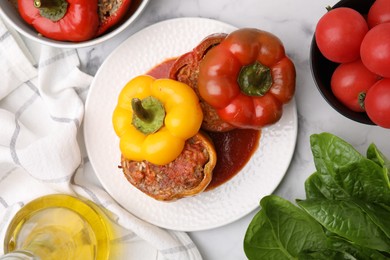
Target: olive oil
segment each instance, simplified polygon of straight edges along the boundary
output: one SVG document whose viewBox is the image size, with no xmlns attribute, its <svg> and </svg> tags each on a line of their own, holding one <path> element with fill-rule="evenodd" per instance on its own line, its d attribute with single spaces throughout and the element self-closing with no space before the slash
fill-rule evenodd
<svg viewBox="0 0 390 260">
<path fill-rule="evenodd" d="M 57 195 L 50 195 L 39 198 L 25 205 L 16 215 L 9 226 L 4 243 L 5 253 L 16 251 L 27 252 L 43 260 L 70 259 L 68 260 L 79 259 L 87 260 L 92 259 L 101 260 L 112 259 L 113 255 L 110 246 L 110 242 L 113 237 L 113 227 L 110 222 L 107 213 L 96 205 L 89 201 L 80 199 L 69 195 L 55 194 Z"/>
</svg>

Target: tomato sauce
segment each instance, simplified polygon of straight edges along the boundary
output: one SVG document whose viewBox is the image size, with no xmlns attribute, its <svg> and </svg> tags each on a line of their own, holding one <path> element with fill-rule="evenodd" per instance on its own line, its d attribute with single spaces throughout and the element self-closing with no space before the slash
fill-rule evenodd
<svg viewBox="0 0 390 260">
<path fill-rule="evenodd" d="M 244 167 L 258 147 L 261 134 L 261 131 L 249 129 L 235 129 L 227 132 L 206 132 L 212 140 L 217 154 L 217 162 L 213 172 L 213 177 L 211 182 L 208 186 L 206 190 L 210 190 L 215 188 L 231 179 L 233 177 Z M 166 60 L 149 70 L 147 74 L 157 78 L 168 78 L 170 69 L 176 58 L 172 58 Z"/>
<path fill-rule="evenodd" d="M 217 162 L 213 172 L 213 178 L 206 190 L 210 190 L 226 182 L 236 175 L 246 164 L 250 159 L 254 152 L 258 148 L 261 133 L 259 130 L 243 129 L 236 129 L 226 132 L 207 132 L 213 141 L 217 155 Z"/>
<path fill-rule="evenodd" d="M 176 58 L 172 58 L 164 61 L 160 64 L 154 67 L 147 72 L 147 74 L 154 77 L 155 78 L 168 78 L 170 69 L 174 62 L 175 62 Z"/>
</svg>

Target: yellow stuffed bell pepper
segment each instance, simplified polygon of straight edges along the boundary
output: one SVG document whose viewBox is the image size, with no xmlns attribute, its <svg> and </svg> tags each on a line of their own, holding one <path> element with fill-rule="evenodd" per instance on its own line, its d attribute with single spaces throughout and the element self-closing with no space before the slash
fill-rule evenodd
<svg viewBox="0 0 390 260">
<path fill-rule="evenodd" d="M 114 129 L 120 140 L 120 149 L 123 156 L 129 160 L 140 161 L 145 160 L 157 165 L 165 165 L 177 158 L 182 151 L 186 140 L 197 134 L 200 128 L 203 118 L 202 112 L 197 95 L 188 85 L 171 79 L 156 79 L 150 76 L 144 75 L 133 78 L 127 83 L 119 95 L 118 99 L 118 103 L 113 113 L 113 123 Z"/>
</svg>

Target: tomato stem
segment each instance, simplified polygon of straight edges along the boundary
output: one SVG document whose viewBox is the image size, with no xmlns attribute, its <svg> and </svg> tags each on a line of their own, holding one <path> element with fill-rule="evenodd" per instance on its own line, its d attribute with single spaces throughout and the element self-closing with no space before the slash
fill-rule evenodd
<svg viewBox="0 0 390 260">
<path fill-rule="evenodd" d="M 364 103 L 366 95 L 366 92 L 360 92 L 358 95 L 358 103 L 360 107 L 364 110 L 365 110 L 365 105 Z"/>
</svg>

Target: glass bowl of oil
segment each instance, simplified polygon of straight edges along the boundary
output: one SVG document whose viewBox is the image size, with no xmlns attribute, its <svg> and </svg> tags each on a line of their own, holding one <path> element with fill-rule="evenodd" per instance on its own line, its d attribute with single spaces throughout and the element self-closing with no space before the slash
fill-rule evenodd
<svg viewBox="0 0 390 260">
<path fill-rule="evenodd" d="M 35 256 L 42 260 L 57 259 L 68 259 L 103 260 L 112 259 L 113 253 L 110 247 L 110 243 L 114 235 L 114 230 L 109 217 L 109 213 L 92 202 L 81 198 L 63 194 L 54 194 L 38 198 L 25 205 L 14 217 L 9 226 L 5 238 L 4 245 L 5 255 L 14 252 L 25 252 Z"/>
</svg>

